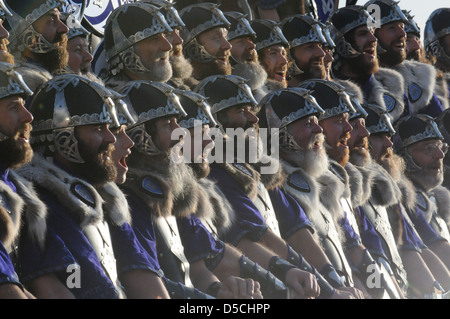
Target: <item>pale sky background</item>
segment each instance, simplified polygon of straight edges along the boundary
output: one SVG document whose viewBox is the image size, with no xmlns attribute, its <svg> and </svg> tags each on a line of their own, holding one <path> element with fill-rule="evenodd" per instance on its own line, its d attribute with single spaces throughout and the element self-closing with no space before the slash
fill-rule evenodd
<svg viewBox="0 0 450 319">
<path fill-rule="evenodd" d="M 450 0 L 400 0 L 399 5 L 402 10 L 410 10 L 412 15 L 414 16 L 414 19 L 418 24 L 421 30 L 423 41 L 423 31 L 427 20 L 431 13 L 435 10 L 439 8 L 446 7 L 450 7 Z M 357 3 L 359 6 L 365 4 L 368 0 L 358 0 Z M 339 6 L 345 5 L 345 0 L 340 0 Z"/>
</svg>

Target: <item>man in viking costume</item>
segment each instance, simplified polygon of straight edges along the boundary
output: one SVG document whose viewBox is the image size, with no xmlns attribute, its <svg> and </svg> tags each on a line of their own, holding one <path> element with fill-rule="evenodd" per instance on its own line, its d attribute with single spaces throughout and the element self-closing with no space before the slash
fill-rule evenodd
<svg viewBox="0 0 450 319">
<path fill-rule="evenodd" d="M 366 118 L 369 114 L 359 105 L 354 112 L 349 112 L 349 123 L 353 126 L 348 143 L 351 157 L 345 167 L 351 179 L 352 191 L 356 196 L 352 196 L 352 203 L 358 222 L 362 242 L 380 266 L 380 269 L 384 271 L 383 276 L 387 286 L 390 298 L 405 298 L 407 285 L 407 275 L 393 234 L 386 207 L 396 204 L 396 199 L 391 192 L 396 189 L 395 183 L 386 171 L 378 164 L 372 160 L 369 149 L 369 137 L 370 133 L 366 127 Z M 385 195 L 386 191 L 390 193 Z"/>
<path fill-rule="evenodd" d="M 183 48 L 184 55 L 190 62 L 193 68 L 192 77 L 199 81 L 208 76 L 216 74 L 231 74 L 232 68 L 230 63 L 231 49 L 231 45 L 227 39 L 228 31 L 231 23 L 227 19 L 219 8 L 219 4 L 206 2 L 206 3 L 195 4 L 185 7 L 179 11 L 181 18 L 185 24 L 185 28 L 182 29 L 180 33 L 184 41 Z M 195 84 L 191 87 L 194 88 Z"/>
<path fill-rule="evenodd" d="M 246 298 L 257 294 L 253 281 L 235 277 L 229 277 L 221 281 L 207 268 L 204 260 L 207 256 L 190 263 L 185 254 L 176 219 L 186 217 L 197 210 L 199 203 L 199 187 L 192 171 L 185 163 L 176 161 L 180 157 L 175 146 L 179 143 L 179 135 L 172 139 L 172 132 L 179 127 L 177 120 L 186 114 L 172 86 L 159 82 L 133 81 L 120 88 L 120 92 L 126 96 L 125 100 L 132 108 L 132 114 L 136 120 L 135 124 L 128 126 L 127 132 L 135 144 L 132 152 L 128 158 L 129 169 L 126 183 L 121 186 L 128 199 L 133 221 L 132 226 L 142 246 L 158 262 L 167 282 L 167 287 L 172 298 L 210 298 L 211 296 L 221 298 Z M 210 257 L 214 257 L 224 248 L 210 238 L 209 242 L 213 244 Z M 244 289 L 237 289 L 243 284 Z"/>
<path fill-rule="evenodd" d="M 407 210 L 415 210 L 416 196 L 413 183 L 404 175 L 404 161 L 399 155 L 394 153 L 391 138 L 395 133 L 389 113 L 382 107 L 374 104 L 366 104 L 365 109 L 368 114 L 365 121 L 369 134 L 370 152 L 372 159 L 383 167 L 389 175 L 394 183 L 387 182 L 381 182 L 382 191 L 377 194 L 382 202 L 394 202 L 395 204 L 386 207 L 391 227 L 407 276 L 408 283 L 406 297 L 411 298 L 435 298 L 440 297 L 443 290 L 435 283 L 436 279 L 432 271 L 439 271 L 441 262 L 434 253 L 430 252 L 429 248 L 422 241 L 409 217 Z"/>
<path fill-rule="evenodd" d="M 287 40 L 284 36 L 278 23 L 271 20 L 257 19 L 249 22 L 256 34 L 256 38 L 254 41 L 260 63 L 266 71 L 267 75 L 266 85 L 270 90 L 283 88 L 287 87 L 288 63 L 289 62 L 287 50 L 289 49 L 289 44 Z"/>
<path fill-rule="evenodd" d="M 139 2 L 124 4 L 116 8 L 109 16 L 105 26 L 104 39 L 104 46 L 108 71 L 105 81 L 106 86 L 116 90 L 127 82 L 134 80 L 143 80 L 165 82 L 169 80 L 172 76 L 172 69 L 169 60 L 169 52 L 173 48 L 166 35 L 173 31 L 161 12 L 162 8 L 140 0 Z"/>
<path fill-rule="evenodd" d="M 424 47 L 428 58 L 438 71 L 442 81 L 440 87 L 442 91 L 436 93 L 442 97 L 446 97 L 450 104 L 450 19 L 450 8 L 439 8 L 432 12 L 426 22 L 424 32 Z"/>
<path fill-rule="evenodd" d="M 301 15 L 296 15 L 292 17 L 284 19 L 281 23 L 281 28 L 283 34 L 289 42 L 289 55 L 291 63 L 289 68 L 288 75 L 290 78 L 287 85 L 291 87 L 297 86 L 302 81 L 314 78 L 325 79 L 327 76 L 324 59 L 326 55 L 323 47 L 326 46 L 334 47 L 334 43 L 332 39 L 328 28 L 321 22 L 309 16 Z"/>
<path fill-rule="evenodd" d="M 403 118 L 396 127 L 397 134 L 394 138 L 394 146 L 397 153 L 402 156 L 406 164 L 405 175 L 414 183 L 417 199 L 415 210 L 409 212 L 410 217 L 423 241 L 443 262 L 448 270 L 450 263 L 449 242 L 450 238 L 448 224 L 448 212 L 450 191 L 442 185 L 443 179 L 443 160 L 448 149 L 447 145 L 433 118 L 423 114 L 418 114 Z M 448 287 L 446 282 L 440 282 L 447 291 Z"/>
<path fill-rule="evenodd" d="M 65 67 L 68 63 L 67 40 L 68 27 L 60 20 L 61 11 L 63 5 L 67 4 L 65 0 L 40 0 L 36 1 L 32 0 L 22 1 L 6 0 L 5 2 L 12 15 L 7 18 L 10 28 L 9 50 L 15 57 L 15 63 L 20 66 L 19 70 L 28 86 L 36 92 L 40 86 L 51 78 L 54 71 Z"/>
<path fill-rule="evenodd" d="M 115 179 L 116 171 L 111 159 L 111 148 L 116 139 L 109 129 L 109 125 L 117 122 L 116 111 L 111 92 L 104 87 L 81 76 L 72 74 L 57 75 L 46 83 L 36 94 L 30 106 L 30 111 L 34 117 L 32 138 L 31 143 L 35 152 L 33 161 L 20 169 L 20 174 L 34 183 L 40 198 L 48 207 L 47 229 L 48 233 L 46 244 L 42 249 L 35 245 L 31 237 L 25 234 L 20 246 L 19 255 L 22 278 L 38 298 L 119 298 L 124 297 L 121 285 L 117 276 L 117 270 L 107 220 L 115 217 L 103 208 L 103 199 L 96 188 Z"/>
<path fill-rule="evenodd" d="M 363 6 L 367 9 L 376 5 L 380 14 L 380 20 L 375 22 L 379 26 L 374 33 L 378 40 L 377 53 L 379 60 L 381 66 L 398 71 L 402 75 L 403 81 L 404 103 L 404 110 L 403 115 L 416 114 L 416 113 L 425 114 L 436 117 L 445 109 L 449 107 L 447 101 L 439 98 L 436 91 L 436 70 L 432 65 L 415 61 L 406 60 L 406 34 L 404 30 L 404 24 L 407 23 L 407 19 L 400 8 L 394 0 L 370 0 Z M 387 87 L 391 92 L 397 89 L 394 87 Z"/>
<path fill-rule="evenodd" d="M 46 207 L 38 198 L 29 182 L 25 180 L 15 173 L 16 169 L 32 160 L 33 152 L 29 144 L 32 116 L 24 106 L 26 98 L 32 93 L 10 63 L 0 62 L 0 171 L 0 256 L 0 298 L 34 298 L 24 287 L 16 274 L 14 262 L 17 262 L 17 251 L 19 231 L 29 233 L 35 239 L 34 243 L 41 248 L 44 246 L 46 231 L 45 223 Z"/>
<path fill-rule="evenodd" d="M 319 124 L 323 129 L 325 149 L 329 158 L 329 169 L 333 173 L 330 177 L 336 185 L 327 204 L 329 209 L 334 215 L 339 224 L 345 245 L 344 250 L 352 270 L 354 283 L 358 288 L 366 290 L 366 296 L 379 297 L 384 293 L 385 288 L 382 284 L 375 287 L 368 282 L 368 277 L 373 274 L 381 275 L 374 259 L 361 241 L 359 229 L 353 210 L 352 199 L 356 196 L 361 196 L 361 189 L 355 189 L 350 179 L 354 177 L 349 175 L 349 170 L 345 168 L 349 159 L 349 151 L 347 143 L 352 127 L 348 121 L 349 112 L 355 111 L 356 104 L 353 95 L 348 94 L 345 87 L 335 82 L 317 79 L 303 82 L 298 86 L 313 91 L 313 95 L 319 105 L 324 109 L 324 113 L 319 116 Z"/>
<path fill-rule="evenodd" d="M 231 56 L 232 74 L 246 78 L 256 100 L 259 101 L 263 96 L 267 94 L 268 90 L 265 85 L 268 76 L 264 68 L 259 61 L 255 43 L 256 35 L 245 15 L 239 12 L 233 11 L 223 13 L 230 23 L 230 28 L 228 32 L 227 39 L 232 46 L 231 49 Z"/>
<path fill-rule="evenodd" d="M 363 99 L 360 102 L 380 105 L 388 111 L 395 121 L 402 115 L 404 109 L 403 80 L 401 75 L 396 71 L 389 68 L 380 67 L 377 54 L 377 39 L 374 34 L 376 20 L 375 22 L 364 7 L 355 5 L 356 6 L 347 6 L 339 9 L 331 15 L 328 21 L 332 24 L 332 33 L 336 46 L 333 64 L 333 73 L 334 79 L 348 80 L 356 84 L 361 90 Z M 369 22 L 373 22 L 372 26 Z"/>
<path fill-rule="evenodd" d="M 304 279 L 292 277 L 306 274 L 293 271 L 297 267 L 315 275 L 317 281 L 321 288 L 321 298 L 351 298 L 351 293 L 331 288 L 330 281 L 338 288 L 342 286 L 338 275 L 331 265 L 323 275 L 308 263 L 304 257 L 299 255 L 281 236 L 275 211 L 287 210 L 296 216 L 296 224 L 288 225 L 292 234 L 297 233 L 304 241 L 311 251 L 321 252 L 310 231 L 310 223 L 299 205 L 290 197 L 283 193 L 278 186 L 282 183 L 283 175 L 280 164 L 270 167 L 274 162 L 253 161 L 258 150 L 250 150 L 253 136 L 244 136 L 248 134 L 252 135 L 258 119 L 254 113 L 256 103 L 249 88 L 242 77 L 234 76 L 210 76 L 199 83 L 198 92 L 207 97 L 220 128 L 216 133 L 216 162 L 211 164 L 211 171 L 208 178 L 215 181 L 230 203 L 235 213 L 235 220 L 227 231 L 221 237 L 224 241 L 237 247 L 253 260 L 272 272 L 290 288 L 295 290 L 298 283 L 305 285 Z M 220 147 L 226 146 L 226 156 L 221 157 L 222 151 L 217 149 L 218 141 L 222 142 Z M 294 291 L 299 297 L 308 292 Z M 245 144 L 246 149 L 242 150 L 241 146 L 235 142 Z M 242 135 L 243 128 L 248 132 Z M 323 261 L 321 253 L 318 259 Z M 304 285 L 304 289 L 311 289 Z"/>
</svg>

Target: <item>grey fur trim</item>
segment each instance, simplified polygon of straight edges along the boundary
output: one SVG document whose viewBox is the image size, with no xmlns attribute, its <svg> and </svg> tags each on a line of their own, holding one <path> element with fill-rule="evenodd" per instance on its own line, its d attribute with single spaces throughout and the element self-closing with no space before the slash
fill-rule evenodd
<svg viewBox="0 0 450 319">
<path fill-rule="evenodd" d="M 205 178 L 199 180 L 203 195 L 203 198 L 195 215 L 202 219 L 210 219 L 217 230 L 219 238 L 230 228 L 235 218 L 235 213 L 230 203 L 218 186 L 216 182 Z"/>
<path fill-rule="evenodd" d="M 59 203 L 76 216 L 82 229 L 90 224 L 94 224 L 103 220 L 103 208 L 102 210 L 103 201 L 95 188 L 84 180 L 72 176 L 38 154 L 35 154 L 31 163 L 28 164 L 17 170 L 19 175 L 33 182 L 37 187 L 41 187 L 54 194 Z M 71 191 L 71 187 L 76 184 L 81 184 L 88 190 L 93 200 L 93 207 L 87 204 L 80 199 Z"/>
<path fill-rule="evenodd" d="M 317 180 L 321 186 L 320 189 L 320 198 L 321 202 L 333 216 L 333 217 L 337 219 L 344 218 L 344 212 L 340 200 L 343 197 L 347 197 L 347 195 L 350 195 L 350 190 L 348 184 L 348 175 L 342 166 L 336 162 L 334 163 L 343 170 L 341 172 L 345 177 L 347 182 L 344 182 L 337 176 L 332 172 L 328 171 L 317 179 Z"/>
<path fill-rule="evenodd" d="M 436 87 L 436 69 L 431 65 L 415 61 L 406 60 L 394 68 L 401 73 L 404 79 L 404 92 L 408 93 L 408 88 L 411 83 L 416 83 L 422 90 L 422 94 L 420 98 L 415 102 L 410 101 L 410 113 L 417 113 L 429 103 L 433 95 L 434 91 Z"/>
<path fill-rule="evenodd" d="M 18 193 L 25 202 L 25 206 L 22 212 L 22 218 L 25 222 L 26 230 L 32 239 L 34 239 L 41 249 L 44 249 L 47 229 L 46 216 L 47 218 L 47 206 L 38 197 L 38 195 L 35 190 L 32 183 L 21 177 L 13 171 L 10 172 L 10 177 L 16 187 Z"/>
<path fill-rule="evenodd" d="M 396 105 L 394 109 L 389 113 L 392 118 L 394 123 L 398 119 L 402 116 L 404 109 L 404 81 L 402 75 L 398 72 L 394 70 L 386 68 L 380 67 L 378 71 L 374 76 L 372 93 L 366 102 L 377 105 L 382 106 L 387 109 L 382 95 L 387 94 L 393 98 L 394 98 Z"/>
<path fill-rule="evenodd" d="M 442 186 L 438 186 L 430 192 L 430 193 L 434 194 L 436 201 L 437 206 L 439 215 L 443 218 L 449 227 L 450 230 L 450 191 L 446 188 Z"/>
<path fill-rule="evenodd" d="M 401 202 L 402 193 L 399 187 L 392 178 L 386 170 L 378 164 L 373 161 L 368 168 L 372 173 L 372 184 L 371 201 L 376 205 L 385 206 L 387 207 Z"/>
<path fill-rule="evenodd" d="M 0 191 L 5 197 L 8 202 L 10 210 L 9 213 L 4 207 L 0 206 L 0 240 L 6 248 L 9 248 L 14 241 L 18 236 L 21 224 L 21 217 L 22 211 L 25 205 L 24 200 L 17 194 L 7 185 L 2 181 L 0 181 Z"/>
<path fill-rule="evenodd" d="M 32 63 L 23 62 L 16 67 L 16 71 L 21 74 L 25 82 L 30 89 L 35 92 L 44 84 L 48 81 L 52 79 L 53 76 L 44 68 Z"/>
<path fill-rule="evenodd" d="M 355 95 L 359 102 L 362 103 L 364 100 L 363 94 L 360 87 L 355 83 L 350 80 L 336 79 L 333 80 L 333 81 L 345 87 L 346 91 L 347 92 L 352 94 Z"/>
<path fill-rule="evenodd" d="M 371 191 L 372 171 L 356 166 L 349 162 L 345 165 L 345 169 L 349 177 L 349 183 L 351 191 L 351 202 L 354 208 L 355 207 L 362 205 L 368 201 L 371 195 Z"/>
<path fill-rule="evenodd" d="M 402 201 L 401 201 L 403 205 L 407 210 L 412 211 L 415 209 L 417 201 L 416 196 L 415 188 L 413 183 L 405 176 L 403 174 L 403 176 L 397 183 L 398 186 L 401 191 L 402 197 Z"/>
<path fill-rule="evenodd" d="M 104 206 L 103 206 L 105 217 L 116 226 L 121 226 L 126 223 L 131 224 L 132 221 L 131 216 L 129 209 L 128 202 L 125 195 L 114 182 L 110 182 L 98 188 L 97 189 L 100 195 L 104 201 Z"/>
</svg>

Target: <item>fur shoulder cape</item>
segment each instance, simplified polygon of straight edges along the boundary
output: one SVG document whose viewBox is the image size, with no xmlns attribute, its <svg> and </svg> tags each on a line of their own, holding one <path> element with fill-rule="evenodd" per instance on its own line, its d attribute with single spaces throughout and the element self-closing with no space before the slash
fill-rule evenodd
<svg viewBox="0 0 450 319">
<path fill-rule="evenodd" d="M 16 185 L 17 193 L 13 192 L 11 188 L 3 182 L 0 181 L 0 192 L 5 198 L 1 201 L 5 200 L 8 202 L 7 207 L 0 206 L 0 241 L 8 248 L 22 231 L 28 232 L 42 250 L 45 242 L 47 208 L 44 203 L 40 201 L 31 183 L 21 177 L 13 171 L 9 171 L 10 180 Z"/>
<path fill-rule="evenodd" d="M 392 69 L 380 67 L 378 71 L 373 78 L 373 84 L 371 96 L 368 97 L 367 102 L 371 104 L 375 104 L 381 106 L 388 111 L 394 122 L 400 118 L 404 111 L 404 88 L 405 84 L 402 75 L 397 71 Z"/>
<path fill-rule="evenodd" d="M 54 77 L 47 70 L 40 66 L 33 63 L 26 62 L 22 62 L 16 67 L 16 71 L 21 74 L 25 82 L 30 89 L 35 92 L 45 83 Z"/>
<path fill-rule="evenodd" d="M 16 171 L 23 177 L 33 182 L 37 187 L 41 187 L 54 195 L 57 201 L 67 209 L 71 213 L 74 215 L 83 230 L 88 224 L 94 224 L 103 220 L 103 200 L 95 188 L 84 180 L 73 176 L 66 172 L 38 154 L 35 154 L 32 161 Z"/>
</svg>

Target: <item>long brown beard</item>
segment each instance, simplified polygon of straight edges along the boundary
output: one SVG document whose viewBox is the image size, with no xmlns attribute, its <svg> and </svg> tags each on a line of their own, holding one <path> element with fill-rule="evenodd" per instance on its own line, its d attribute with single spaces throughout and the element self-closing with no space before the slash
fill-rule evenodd
<svg viewBox="0 0 450 319">
<path fill-rule="evenodd" d="M 378 58 L 375 59 L 373 63 L 365 63 L 364 61 L 364 57 L 365 56 L 361 55 L 353 59 L 344 59 L 348 63 L 350 70 L 353 74 L 355 74 L 363 76 L 368 76 L 377 72 L 378 72 L 379 68 L 379 63 Z"/>
<path fill-rule="evenodd" d="M 5 38 L 6 39 L 2 39 L 0 46 L 1 46 L 0 55 L 0 61 L 2 62 L 6 62 L 12 64 L 14 64 L 15 63 L 14 58 L 14 56 L 7 51 L 7 46 L 9 43 L 9 41 Z"/>
<path fill-rule="evenodd" d="M 79 152 L 85 163 L 79 164 L 78 163 L 74 164 L 74 168 L 82 177 L 95 186 L 98 186 L 115 180 L 117 173 L 116 168 L 111 159 L 111 154 L 113 150 L 113 144 L 102 144 L 96 152 L 92 151 L 86 143 L 79 139 Z M 103 154 L 109 154 L 109 159 L 104 159 Z"/>
<path fill-rule="evenodd" d="M 404 61 L 406 58 L 406 49 L 402 51 L 402 53 L 393 51 L 393 47 L 398 41 L 392 43 L 391 47 L 386 49 L 386 48 L 387 47 L 383 46 L 387 51 L 386 53 L 379 54 L 379 60 L 381 64 L 385 66 L 392 67 L 397 65 Z M 404 42 L 406 48 L 406 39 Z"/>
<path fill-rule="evenodd" d="M 231 75 L 232 71 L 232 68 L 229 62 L 225 65 L 220 65 L 215 61 L 213 61 L 205 63 L 192 60 L 191 63 L 194 71 L 194 75 L 196 79 L 203 79 L 211 75 L 219 75 L 217 74 L 226 75 Z"/>
<path fill-rule="evenodd" d="M 5 167 L 15 169 L 21 166 L 30 162 L 33 156 L 33 151 L 29 143 L 26 143 L 22 145 L 18 145 L 17 142 L 18 137 L 23 134 L 27 137 L 29 137 L 31 129 L 31 124 L 27 123 L 17 131 L 13 136 L 8 139 L 4 141 L 0 142 L 0 147 L 1 161 Z"/>
<path fill-rule="evenodd" d="M 34 53 L 34 56 L 37 61 L 45 67 L 48 71 L 53 72 L 57 70 L 65 68 L 68 64 L 69 56 L 67 49 L 67 35 L 63 34 L 59 37 L 62 39 L 56 43 L 57 47 L 53 50 L 46 53 Z"/>
</svg>

